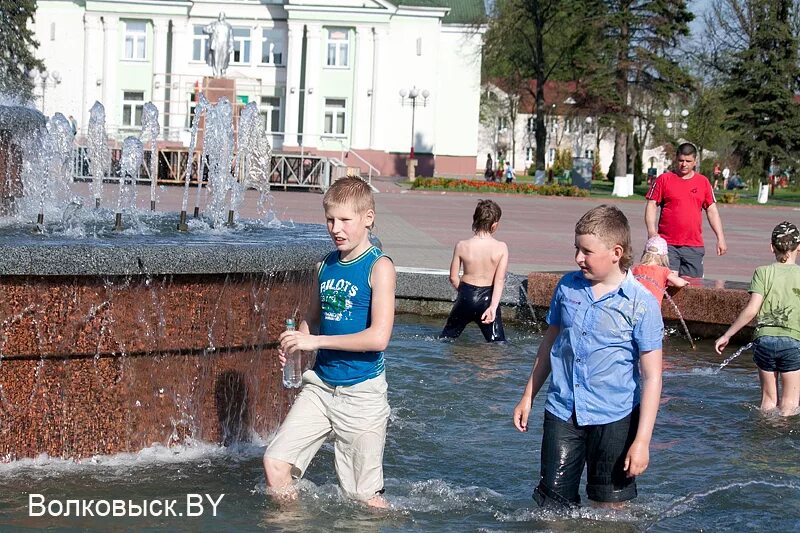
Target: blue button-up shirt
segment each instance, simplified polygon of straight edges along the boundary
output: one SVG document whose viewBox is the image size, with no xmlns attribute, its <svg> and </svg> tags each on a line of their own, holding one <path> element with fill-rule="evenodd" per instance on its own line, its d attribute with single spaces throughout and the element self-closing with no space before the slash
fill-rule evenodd
<svg viewBox="0 0 800 533">
<path fill-rule="evenodd" d="M 660 309 L 653 295 L 634 278 L 629 270 L 621 286 L 595 301 L 591 284 L 580 271 L 569 273 L 562 277 L 553 295 L 547 317 L 548 324 L 560 327 L 560 332 L 550 352 L 552 374 L 547 396 L 546 409 L 562 420 L 569 420 L 574 410 L 578 425 L 597 425 L 610 423 L 626 417 L 640 401 L 639 366 L 640 353 L 661 348 L 664 329 Z"/>
</svg>

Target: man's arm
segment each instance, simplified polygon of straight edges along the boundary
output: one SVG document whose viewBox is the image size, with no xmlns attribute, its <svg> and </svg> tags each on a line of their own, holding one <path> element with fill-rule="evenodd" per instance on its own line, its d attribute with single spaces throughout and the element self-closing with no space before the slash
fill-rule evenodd
<svg viewBox="0 0 800 533">
<path fill-rule="evenodd" d="M 640 367 L 642 388 L 638 429 L 634 441 L 629 449 L 625 459 L 624 468 L 627 472 L 628 477 L 633 477 L 642 473 L 647 469 L 649 462 L 649 448 L 660 401 L 662 386 L 662 348 L 640 353 Z"/>
<path fill-rule="evenodd" d="M 502 297 L 507 270 L 509 254 L 506 243 L 500 243 L 502 248 L 501 257 L 498 263 L 493 280 L 492 295 L 490 305 L 481 316 L 481 321 L 486 324 L 492 323 L 495 319 L 496 313 Z"/>
<path fill-rule="evenodd" d="M 528 430 L 528 420 L 533 401 L 536 395 L 546 381 L 551 372 L 550 351 L 560 332 L 560 326 L 550 325 L 546 331 L 543 339 L 537 351 L 537 355 L 528 381 L 522 397 L 514 410 L 513 417 L 513 422 L 515 426 L 519 431 L 524 432 Z"/>
<path fill-rule="evenodd" d="M 645 223 L 648 235 L 648 238 L 650 238 L 658 235 L 657 224 L 657 203 L 653 200 L 647 200 L 645 210 Z"/>
<path fill-rule="evenodd" d="M 706 210 L 707 218 L 709 223 L 717 238 L 717 255 L 720 256 L 724 255 L 727 251 L 727 245 L 725 239 L 720 215 L 717 208 L 716 203 L 712 203 Z"/>
<path fill-rule="evenodd" d="M 396 276 L 393 262 L 387 257 L 382 257 L 376 261 L 371 274 L 372 296 L 370 326 L 364 330 L 356 333 L 343 335 L 312 335 L 299 331 L 286 331 L 281 336 L 281 347 L 285 352 L 290 353 L 295 350 L 308 351 L 322 349 L 331 349 L 355 352 L 382 351 L 387 347 L 392 334 L 395 305 L 395 296 Z"/>
</svg>

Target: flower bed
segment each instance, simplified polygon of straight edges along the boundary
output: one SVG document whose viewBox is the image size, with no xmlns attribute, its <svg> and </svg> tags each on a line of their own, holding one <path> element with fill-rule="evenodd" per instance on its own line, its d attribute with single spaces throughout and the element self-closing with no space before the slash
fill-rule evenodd
<svg viewBox="0 0 800 533">
<path fill-rule="evenodd" d="M 535 185 L 527 183 L 507 183 L 433 177 L 435 178 L 417 178 L 412 185 L 412 189 L 438 190 L 466 192 L 490 192 L 520 194 L 531 194 L 551 196 L 567 196 L 584 197 L 589 196 L 589 191 L 570 185 L 551 184 L 541 185 Z"/>
</svg>

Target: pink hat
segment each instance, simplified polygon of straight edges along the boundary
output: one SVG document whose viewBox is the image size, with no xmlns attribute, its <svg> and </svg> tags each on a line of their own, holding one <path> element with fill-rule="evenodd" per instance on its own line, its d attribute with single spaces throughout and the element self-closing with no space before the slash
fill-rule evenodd
<svg viewBox="0 0 800 533">
<path fill-rule="evenodd" d="M 658 236 L 654 236 L 647 240 L 645 247 L 645 252 L 653 253 L 659 255 L 668 255 L 668 246 L 666 241 L 662 237 Z"/>
</svg>

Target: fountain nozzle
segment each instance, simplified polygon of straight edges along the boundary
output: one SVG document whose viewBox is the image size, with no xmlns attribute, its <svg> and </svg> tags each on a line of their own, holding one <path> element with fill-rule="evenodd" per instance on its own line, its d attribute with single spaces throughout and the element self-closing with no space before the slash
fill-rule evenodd
<svg viewBox="0 0 800 533">
<path fill-rule="evenodd" d="M 155 211 L 156 209 L 156 202 L 155 200 L 151 200 L 150 203 L 150 209 L 151 211 Z"/>
<path fill-rule="evenodd" d="M 184 209 L 180 213 L 180 219 L 179 223 L 177 227 L 178 231 L 183 232 L 188 232 L 188 225 L 186 222 L 187 217 L 187 213 Z"/>
<path fill-rule="evenodd" d="M 97 198 L 95 198 L 95 208 L 100 208 L 101 200 L 99 197 Z"/>
<path fill-rule="evenodd" d="M 39 214 L 38 212 L 36 224 L 33 229 L 31 233 L 38 234 L 44 234 L 44 215 L 41 211 Z"/>
<path fill-rule="evenodd" d="M 114 231 L 123 231 L 122 220 L 122 213 L 118 211 L 115 215 L 115 222 Z"/>
<path fill-rule="evenodd" d="M 194 207 L 193 218 L 199 218 L 200 211 L 199 210 L 199 206 L 196 206 Z"/>
<path fill-rule="evenodd" d="M 234 213 L 233 209 L 228 211 L 228 216 L 226 224 L 226 226 L 230 227 L 234 227 L 235 226 L 234 217 Z"/>
</svg>

